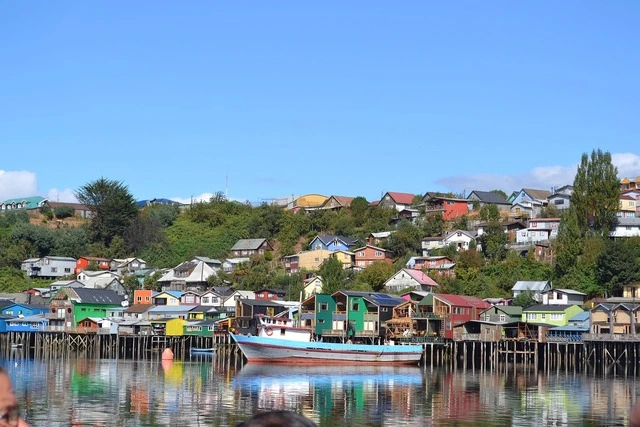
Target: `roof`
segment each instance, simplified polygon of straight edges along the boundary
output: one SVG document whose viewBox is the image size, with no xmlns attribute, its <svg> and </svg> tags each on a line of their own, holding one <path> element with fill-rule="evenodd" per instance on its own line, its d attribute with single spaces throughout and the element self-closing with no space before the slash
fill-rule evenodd
<svg viewBox="0 0 640 427">
<path fill-rule="evenodd" d="M 267 240 L 263 238 L 258 239 L 241 239 L 237 241 L 235 245 L 231 249 L 232 251 L 241 250 L 258 250 Z"/>
<path fill-rule="evenodd" d="M 53 256 L 46 256 L 41 259 L 47 258 L 51 260 L 65 261 L 74 262 L 75 264 L 76 260 L 76 259 L 71 257 Z"/>
<path fill-rule="evenodd" d="M 412 204 L 415 197 L 415 195 L 410 193 L 392 192 L 387 192 L 387 193 L 395 203 L 400 204 Z"/>
<path fill-rule="evenodd" d="M 80 256 L 79 259 L 85 259 L 89 261 L 109 261 L 109 259 L 100 257 L 86 256 Z"/>
<path fill-rule="evenodd" d="M 565 312 L 569 308 L 575 305 L 534 305 L 523 309 L 523 312 Z"/>
<path fill-rule="evenodd" d="M 126 313 L 143 313 L 147 311 L 155 306 L 154 304 L 132 304 L 123 311 Z"/>
<path fill-rule="evenodd" d="M 522 313 L 522 308 L 521 306 L 499 305 L 492 305 L 494 306 L 488 308 L 487 310 L 493 309 L 494 308 L 505 313 L 506 314 L 510 316 L 520 316 Z"/>
<path fill-rule="evenodd" d="M 540 200 L 544 200 L 548 198 L 551 194 L 551 192 L 546 190 L 542 190 L 526 188 L 521 189 L 534 199 Z"/>
<path fill-rule="evenodd" d="M 335 241 L 339 241 L 343 243 L 347 246 L 352 246 L 356 244 L 359 240 L 356 238 L 338 235 L 319 235 L 315 237 L 320 240 L 324 245 L 328 245 Z"/>
<path fill-rule="evenodd" d="M 89 206 L 86 205 L 81 203 L 63 202 L 57 202 L 47 201 L 47 203 L 53 210 L 57 207 L 67 206 L 79 211 L 86 210 L 91 210 Z"/>
<path fill-rule="evenodd" d="M 173 306 L 165 305 L 158 305 L 151 308 L 147 312 L 156 314 L 161 313 L 187 313 L 196 307 L 196 305 L 177 305 Z"/>
<path fill-rule="evenodd" d="M 491 308 L 491 304 L 477 297 L 471 296 L 462 295 L 444 294 L 434 294 L 433 297 L 439 299 L 444 302 L 454 306 L 465 307 L 473 307 L 481 309 Z"/>
<path fill-rule="evenodd" d="M 385 238 L 390 236 L 394 231 L 385 231 L 381 232 L 374 232 L 370 233 L 370 236 L 376 238 Z"/>
<path fill-rule="evenodd" d="M 284 306 L 282 304 L 278 302 L 273 300 L 257 299 L 240 299 L 239 301 L 243 304 L 251 306 L 255 306 L 276 307 L 280 307 Z"/>
<path fill-rule="evenodd" d="M 34 196 L 30 197 L 27 197 L 8 199 L 3 202 L 5 204 L 19 203 L 26 202 L 27 206 L 25 207 L 28 209 L 34 209 L 39 207 L 39 204 L 47 200 L 43 197 L 39 196 Z"/>
<path fill-rule="evenodd" d="M 402 297 L 379 292 L 353 291 L 341 290 L 343 291 L 336 291 L 350 297 L 361 297 L 369 301 L 374 303 L 379 306 L 387 306 L 394 307 L 398 305 L 406 302 L 406 300 Z"/>
<path fill-rule="evenodd" d="M 549 284 L 550 286 L 550 281 L 517 281 L 512 288 L 513 291 L 543 291 L 545 287 Z"/>
<path fill-rule="evenodd" d="M 336 196 L 334 195 L 330 197 L 323 203 L 325 204 L 332 198 L 337 201 L 339 205 L 346 207 L 349 207 L 354 198 L 355 197 L 340 196 Z"/>
<path fill-rule="evenodd" d="M 547 292 L 553 292 L 553 291 L 561 293 L 575 295 L 586 296 L 586 294 L 575 290 L 569 289 L 552 289 Z"/>
<path fill-rule="evenodd" d="M 430 277 L 421 270 L 410 269 L 404 268 L 399 271 L 407 273 L 411 277 L 420 284 L 423 285 L 435 287 L 440 285 L 436 282 Z"/>
<path fill-rule="evenodd" d="M 478 232 L 474 232 L 465 230 L 456 230 L 447 233 L 443 240 L 446 240 L 452 237 L 458 233 L 459 233 L 463 234 L 472 239 L 476 238 Z"/>
<path fill-rule="evenodd" d="M 233 264 L 237 264 L 249 262 L 250 260 L 250 258 L 246 257 L 238 257 L 234 258 L 229 258 L 225 259 L 225 263 Z"/>
<path fill-rule="evenodd" d="M 473 193 L 476 195 L 479 201 L 486 203 L 495 204 L 510 204 L 504 197 L 504 196 L 499 193 L 491 191 L 483 191 L 473 190 L 466 199 L 469 199 Z"/>
<path fill-rule="evenodd" d="M 62 288 L 61 291 L 66 291 L 70 298 L 71 299 L 83 304 L 100 304 L 119 305 L 124 301 L 124 297 L 111 290 L 101 289 L 71 288 Z"/>
</svg>

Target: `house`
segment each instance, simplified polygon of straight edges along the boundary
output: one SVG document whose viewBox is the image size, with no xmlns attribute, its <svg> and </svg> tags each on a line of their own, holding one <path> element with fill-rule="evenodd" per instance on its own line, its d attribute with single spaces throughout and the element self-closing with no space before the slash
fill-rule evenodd
<svg viewBox="0 0 640 427">
<path fill-rule="evenodd" d="M 515 192 L 509 197 L 507 201 L 513 205 L 519 203 L 537 202 L 541 204 L 545 204 L 549 196 L 551 196 L 551 192 L 546 190 L 532 189 L 528 188 L 524 188 L 519 191 Z"/>
<path fill-rule="evenodd" d="M 77 259 L 69 257 L 46 256 L 41 258 L 31 258 L 22 262 L 21 269 L 26 272 L 29 276 L 40 278 L 53 279 L 72 275 L 75 269 Z"/>
<path fill-rule="evenodd" d="M 453 245 L 456 249 L 458 251 L 468 250 L 471 244 L 471 242 L 475 242 L 477 234 L 471 231 L 463 230 L 458 229 L 447 233 L 442 240 L 443 246 Z"/>
<path fill-rule="evenodd" d="M 123 318 L 126 320 L 135 320 L 148 319 L 148 311 L 152 308 L 156 306 L 152 304 L 148 304 L 139 303 L 128 306 L 123 312 Z"/>
<path fill-rule="evenodd" d="M 318 270 L 324 261 L 330 258 L 332 251 L 324 249 L 316 249 L 318 250 L 303 251 L 296 254 L 283 257 L 285 273 L 290 274 L 297 273 L 301 271 L 312 272 Z"/>
<path fill-rule="evenodd" d="M 50 285 L 51 293 L 55 293 L 55 291 L 57 291 L 61 288 L 67 287 L 72 288 L 84 288 L 85 286 L 84 284 L 76 280 L 57 280 L 59 281 L 52 282 Z"/>
<path fill-rule="evenodd" d="M 386 336 L 385 323 L 393 317 L 393 308 L 405 302 L 401 297 L 389 295 L 385 293 L 373 292 L 337 291 L 331 295 L 336 307 L 336 312 L 332 317 L 331 330 L 324 329 L 322 332 L 323 336 L 327 336 L 352 338 L 360 341 L 368 339 L 374 341 Z"/>
<path fill-rule="evenodd" d="M 222 262 L 222 270 L 226 273 L 233 273 L 239 265 L 245 264 L 249 262 L 251 258 L 245 257 L 238 257 L 234 258 L 230 258 L 226 259 Z"/>
<path fill-rule="evenodd" d="M 522 219 L 526 219 L 539 217 L 544 207 L 544 203 L 537 201 L 530 201 L 526 202 L 519 202 L 512 205 L 510 209 L 510 217 L 515 218 Z"/>
<path fill-rule="evenodd" d="M 309 246 L 311 250 L 326 250 L 330 251 L 345 250 L 350 250 L 359 243 L 359 240 L 355 238 L 343 236 L 329 235 L 319 235 L 314 237 L 310 243 Z"/>
<path fill-rule="evenodd" d="M 425 237 L 421 239 L 421 244 L 423 256 L 429 256 L 430 252 L 434 250 L 442 249 L 444 246 L 443 237 L 439 236 L 435 236 L 431 237 Z"/>
<path fill-rule="evenodd" d="M 417 311 L 414 316 L 421 318 L 427 319 L 427 328 L 425 333 L 429 335 L 434 334 L 445 339 L 449 340 L 453 339 L 453 328 L 471 320 L 479 320 L 479 314 L 487 309 L 491 307 L 491 305 L 478 297 L 448 294 L 434 294 L 426 295 L 417 305 Z"/>
<path fill-rule="evenodd" d="M 521 322 L 526 323 L 538 323 L 556 326 L 563 326 L 568 324 L 568 320 L 577 314 L 583 311 L 582 308 L 576 305 L 535 305 L 523 309 Z"/>
<path fill-rule="evenodd" d="M 214 270 L 217 271 L 221 269 L 222 267 L 222 262 L 219 260 L 203 256 L 196 256 L 192 259 L 195 261 L 202 261 Z"/>
<path fill-rule="evenodd" d="M 536 243 L 541 241 L 550 240 L 557 238 L 558 231 L 560 222 L 560 218 L 531 218 L 527 229 L 519 230 L 516 235 L 516 243 L 521 244 L 529 244 Z"/>
<path fill-rule="evenodd" d="M 374 246 L 378 246 L 381 243 L 387 240 L 395 231 L 385 231 L 381 232 L 374 232 L 369 234 L 367 241 L 367 243 Z"/>
<path fill-rule="evenodd" d="M 156 294 L 153 298 L 153 304 L 160 306 L 176 306 L 180 305 L 180 299 L 183 293 L 179 291 L 163 291 Z"/>
<path fill-rule="evenodd" d="M 216 329 L 217 320 L 211 320 L 191 321 L 187 322 L 184 326 L 184 335 L 189 336 L 212 337 L 214 332 L 218 329 Z"/>
<path fill-rule="evenodd" d="M 8 211 L 19 210 L 34 210 L 38 209 L 42 207 L 47 203 L 46 199 L 40 196 L 35 196 L 31 197 L 27 197 L 8 199 L 3 202 L 0 202 L 0 213 Z"/>
<path fill-rule="evenodd" d="M 512 288 L 514 298 L 524 292 L 531 292 L 534 300 L 538 302 L 542 302 L 542 294 L 551 290 L 552 288 L 552 283 L 549 281 L 517 281 Z"/>
<path fill-rule="evenodd" d="M 5 332 L 43 332 L 48 330 L 49 320 L 42 314 L 31 315 L 22 317 L 18 317 L 10 319 L 6 319 L 6 328 Z"/>
<path fill-rule="evenodd" d="M 255 291 L 255 300 L 286 300 L 287 291 L 282 289 L 277 289 L 263 288 Z"/>
<path fill-rule="evenodd" d="M 168 318 L 153 320 L 150 321 L 153 332 L 154 335 L 165 336 L 183 336 L 184 332 L 184 328 L 187 321 L 182 317 L 176 317 L 172 318 Z"/>
<path fill-rule="evenodd" d="M 239 290 L 234 290 L 232 293 L 225 295 L 220 308 L 223 312 L 234 313 L 237 307 L 237 301 L 242 300 L 257 300 L 256 297 L 255 292 L 251 291 Z M 262 301 L 261 299 L 257 301 Z"/>
<path fill-rule="evenodd" d="M 473 190 L 466 198 L 470 205 L 472 209 L 480 209 L 485 206 L 491 205 L 495 205 L 500 212 L 508 212 L 512 204 L 506 200 L 502 194 L 492 191 L 483 191 Z"/>
<path fill-rule="evenodd" d="M 193 259 L 185 262 L 168 271 L 157 280 L 162 290 L 173 290 L 182 291 L 191 290 L 200 291 L 206 289 L 208 285 L 207 279 L 211 276 L 216 275 L 216 271 L 205 262 L 197 259 Z"/>
<path fill-rule="evenodd" d="M 614 229 L 610 235 L 613 238 L 619 238 L 636 237 L 640 236 L 640 218 L 636 217 L 637 218 L 618 218 Z"/>
<path fill-rule="evenodd" d="M 378 207 L 394 209 L 399 212 L 406 208 L 410 207 L 413 203 L 415 195 L 410 193 L 392 192 L 386 192 L 378 203 Z"/>
<path fill-rule="evenodd" d="M 397 292 L 408 289 L 430 292 L 434 292 L 438 285 L 435 281 L 422 271 L 413 269 L 403 268 L 387 280 L 384 284 L 384 289 L 389 292 Z"/>
<path fill-rule="evenodd" d="M 636 189 L 640 188 L 640 175 L 639 177 L 633 178 L 623 178 L 620 182 L 620 187 L 621 191 Z"/>
<path fill-rule="evenodd" d="M 562 212 L 569 208 L 570 204 L 570 199 L 573 192 L 573 185 L 565 185 L 565 186 L 555 189 L 554 190 L 547 200 L 547 206 L 554 206 L 558 211 Z"/>
<path fill-rule="evenodd" d="M 521 221 L 515 220 L 509 220 L 507 221 L 501 221 L 500 224 L 503 228 L 507 236 L 507 242 L 516 242 L 516 236 L 519 231 L 528 228 Z M 481 222 L 476 225 L 477 236 L 479 237 L 483 235 L 487 226 L 489 225 L 489 222 Z"/>
<path fill-rule="evenodd" d="M 350 251 L 342 250 L 338 250 L 332 252 L 331 256 L 341 262 L 343 269 L 350 269 L 354 267 L 355 263 L 355 253 Z"/>
<path fill-rule="evenodd" d="M 0 310 L 0 314 L 13 317 L 24 317 L 48 313 L 49 309 L 48 305 L 35 305 L 20 303 L 14 303 L 4 306 Z"/>
<path fill-rule="evenodd" d="M 354 198 L 353 197 L 339 196 L 333 195 L 326 199 L 321 206 L 322 209 L 338 210 L 346 207 L 349 208 Z"/>
<path fill-rule="evenodd" d="M 73 209 L 73 216 L 87 219 L 92 217 L 92 211 L 90 207 L 86 205 L 80 203 L 62 202 L 57 202 L 47 201 L 45 204 L 49 206 L 50 208 L 54 210 L 61 207 L 68 207 Z"/>
<path fill-rule="evenodd" d="M 396 225 L 402 220 L 406 220 L 416 225 L 418 219 L 420 216 L 420 210 L 412 208 L 405 208 L 399 211 L 396 218 L 391 220 L 391 224 Z"/>
<path fill-rule="evenodd" d="M 554 327 L 547 329 L 546 342 L 582 342 L 583 340 L 584 334 L 589 333 L 590 327 L 590 312 L 586 311 L 578 313 L 569 319 L 567 325 Z"/>
<path fill-rule="evenodd" d="M 151 320 L 176 318 L 183 319 L 187 319 L 190 311 L 196 307 L 195 305 L 157 305 L 147 310 L 148 319 Z"/>
<path fill-rule="evenodd" d="M 124 297 L 110 290 L 63 287 L 53 296 L 50 302 L 50 312 L 46 316 L 49 321 L 49 329 L 55 327 L 55 330 L 64 330 L 75 327 L 80 319 L 84 319 L 88 317 L 94 317 L 101 318 L 106 317 L 106 313 L 109 308 L 122 306 L 125 301 Z"/>
<path fill-rule="evenodd" d="M 551 289 L 542 293 L 542 305 L 577 305 L 582 306 L 585 302 L 586 294 L 581 292 L 569 289 Z"/>
<path fill-rule="evenodd" d="M 115 272 L 119 275 L 129 274 L 135 271 L 147 268 L 146 267 L 146 262 L 142 259 L 134 257 L 128 257 L 130 258 L 118 259 L 112 259 L 109 263 L 109 269 Z"/>
<path fill-rule="evenodd" d="M 247 334 L 245 333 L 257 334 L 256 329 L 255 316 L 261 315 L 270 316 L 275 316 L 289 311 L 288 307 L 277 301 L 265 299 L 260 300 L 256 299 L 236 299 L 235 316 L 232 324 L 234 329 L 239 333 Z"/>
<path fill-rule="evenodd" d="M 619 206 L 617 214 L 618 218 L 635 218 L 636 216 L 637 203 L 636 198 L 626 194 L 622 194 L 619 199 Z"/>
<path fill-rule="evenodd" d="M 217 293 L 212 290 L 208 290 L 200 295 L 200 303 L 202 306 L 206 306 L 221 307 L 222 303 L 224 297 Z"/>
<path fill-rule="evenodd" d="M 439 196 L 432 196 L 426 195 L 423 199 L 425 206 L 425 214 L 440 213 L 445 221 L 451 221 L 469 213 L 467 199 Z"/>
<path fill-rule="evenodd" d="M 81 272 L 87 269 L 90 265 L 94 264 L 99 270 L 109 270 L 109 260 L 105 258 L 97 257 L 86 256 L 82 256 L 77 259 L 76 264 L 74 271 L 74 274 L 78 275 Z"/>
<path fill-rule="evenodd" d="M 479 319 L 485 321 L 490 322 L 511 323 L 520 321 L 522 317 L 522 307 L 518 306 L 502 305 L 495 305 L 479 313 Z"/>
<path fill-rule="evenodd" d="M 234 257 L 249 257 L 256 254 L 263 255 L 267 252 L 273 252 L 273 248 L 269 242 L 265 239 L 258 238 L 260 239 L 241 239 L 237 241 L 235 245 L 231 248 L 231 252 Z"/>
<path fill-rule="evenodd" d="M 449 277 L 455 277 L 455 264 L 452 259 L 446 256 L 424 256 L 420 257 L 411 257 L 405 267 L 426 272 L 427 274 L 431 272 L 437 272 L 440 276 Z"/>
<path fill-rule="evenodd" d="M 590 334 L 611 334 L 622 335 L 631 334 L 636 335 L 640 334 L 640 317 L 638 313 L 640 310 L 640 304 L 629 302 L 613 303 L 615 302 L 607 302 L 596 305 L 590 312 Z"/>
<path fill-rule="evenodd" d="M 370 265 L 377 261 L 384 262 L 389 264 L 393 262 L 392 255 L 391 251 L 381 248 L 369 245 L 365 246 L 354 250 L 355 256 L 355 268 L 365 268 Z"/>
<path fill-rule="evenodd" d="M 201 301 L 201 297 L 199 293 L 191 291 L 186 291 L 180 295 L 180 304 L 183 305 L 199 305 Z"/>
<path fill-rule="evenodd" d="M 109 284 L 114 280 L 119 280 L 119 276 L 113 272 L 107 271 L 91 271 L 85 270 L 78 273 L 76 277 L 77 281 L 83 284 L 85 288 L 103 288 Z"/>
<path fill-rule="evenodd" d="M 137 304 L 143 304 L 147 305 L 149 304 L 153 304 L 153 299 L 159 292 L 148 289 L 135 289 L 133 295 L 132 304 L 136 305 Z"/>
<path fill-rule="evenodd" d="M 303 299 L 307 299 L 315 294 L 321 293 L 323 284 L 321 276 L 314 276 L 303 281 Z"/>
</svg>

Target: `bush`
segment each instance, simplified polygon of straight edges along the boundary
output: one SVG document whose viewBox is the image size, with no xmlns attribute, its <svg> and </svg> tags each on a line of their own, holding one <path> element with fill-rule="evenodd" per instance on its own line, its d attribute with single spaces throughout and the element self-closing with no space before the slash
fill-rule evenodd
<svg viewBox="0 0 640 427">
<path fill-rule="evenodd" d="M 75 210 L 70 206 L 59 206 L 54 209 L 55 218 L 62 219 L 74 216 Z"/>
<path fill-rule="evenodd" d="M 54 215 L 52 209 L 48 206 L 45 205 L 40 208 L 40 213 L 43 214 L 44 218 L 47 220 L 52 220 Z"/>
</svg>

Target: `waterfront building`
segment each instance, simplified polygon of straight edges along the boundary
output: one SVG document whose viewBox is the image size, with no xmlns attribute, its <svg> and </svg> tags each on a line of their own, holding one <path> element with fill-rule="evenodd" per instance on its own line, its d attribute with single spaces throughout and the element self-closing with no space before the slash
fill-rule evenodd
<svg viewBox="0 0 640 427">
<path fill-rule="evenodd" d="M 49 329 L 53 328 L 63 331 L 76 327 L 79 320 L 89 317 L 96 318 L 105 318 L 108 309 L 121 306 L 125 300 L 123 296 L 116 293 L 110 290 L 98 289 L 90 289 L 63 287 L 58 290 L 52 298 L 49 306 L 51 311 L 46 315 L 49 321 Z"/>
<path fill-rule="evenodd" d="M 479 313 L 479 319 L 485 321 L 490 322 L 511 323 L 520 321 L 522 317 L 522 313 L 523 309 L 519 306 L 501 305 L 495 305 Z"/>
<path fill-rule="evenodd" d="M 415 316 L 419 318 L 426 319 L 426 332 L 430 334 L 434 334 L 449 340 L 453 339 L 453 328 L 456 326 L 471 320 L 479 320 L 479 314 L 483 311 L 491 307 L 489 303 L 477 297 L 448 294 L 429 294 L 422 299 L 418 304 Z"/>
<path fill-rule="evenodd" d="M 542 292 L 542 304 L 549 305 L 577 305 L 582 306 L 585 302 L 586 294 L 575 290 L 567 289 L 549 289 L 549 290 Z"/>
<path fill-rule="evenodd" d="M 47 331 L 48 321 L 43 314 L 37 314 L 23 317 L 16 317 L 9 319 L 5 319 L 5 325 L 4 331 L 0 330 L 2 332 L 38 332 Z"/>
<path fill-rule="evenodd" d="M 543 324 L 553 326 L 563 326 L 568 324 L 570 318 L 583 311 L 581 307 L 577 305 L 535 305 L 523 309 L 521 321 L 524 323 L 530 323 Z"/>
<path fill-rule="evenodd" d="M 16 317 L 26 317 L 40 314 L 44 314 L 49 312 L 49 305 L 40 305 L 20 303 L 11 303 L 6 305 L 5 305 L 0 308 L 0 313 L 4 315 Z"/>
</svg>

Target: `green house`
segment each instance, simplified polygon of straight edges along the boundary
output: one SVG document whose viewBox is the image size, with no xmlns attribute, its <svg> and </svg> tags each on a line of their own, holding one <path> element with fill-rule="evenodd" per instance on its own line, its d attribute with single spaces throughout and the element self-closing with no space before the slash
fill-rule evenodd
<svg viewBox="0 0 640 427">
<path fill-rule="evenodd" d="M 521 321 L 527 323 L 535 323 L 546 324 L 556 326 L 564 326 L 568 324 L 570 319 L 579 313 L 583 312 L 582 308 L 577 305 L 535 305 L 525 308 L 522 312 L 522 316 Z"/>
<path fill-rule="evenodd" d="M 117 307 L 121 307 L 125 301 L 124 297 L 111 290 L 99 289 L 69 288 L 63 287 L 50 299 L 48 316 L 50 329 L 55 330 L 61 330 L 76 327 L 79 321 L 88 317 L 99 318 L 106 318 L 108 310 Z"/>
<path fill-rule="evenodd" d="M 407 301 L 402 298 L 384 293 L 376 292 L 336 291 L 332 296 L 336 304 L 336 314 L 344 314 L 344 320 L 339 319 L 338 327 L 343 326 L 347 331 L 346 336 L 349 338 L 364 339 L 368 338 L 373 339 L 383 337 L 387 334 L 385 327 L 387 321 L 393 317 L 393 308 Z"/>
<path fill-rule="evenodd" d="M 336 312 L 336 303 L 331 295 L 323 294 L 317 294 L 310 298 L 315 300 L 315 333 L 322 336 L 327 335 L 332 335 L 332 331 L 334 330 L 334 312 Z M 340 317 L 344 322 L 345 315 L 336 313 L 336 322 Z"/>
<path fill-rule="evenodd" d="M 518 322 L 522 319 L 522 313 L 523 309 L 519 306 L 497 305 L 489 308 L 479 313 L 479 319 L 484 321 L 493 322 L 507 323 Z"/>
<path fill-rule="evenodd" d="M 212 337 L 213 333 L 216 329 L 217 321 L 211 320 L 204 320 L 200 321 L 188 321 L 184 326 L 184 335 L 189 336 Z"/>
</svg>

